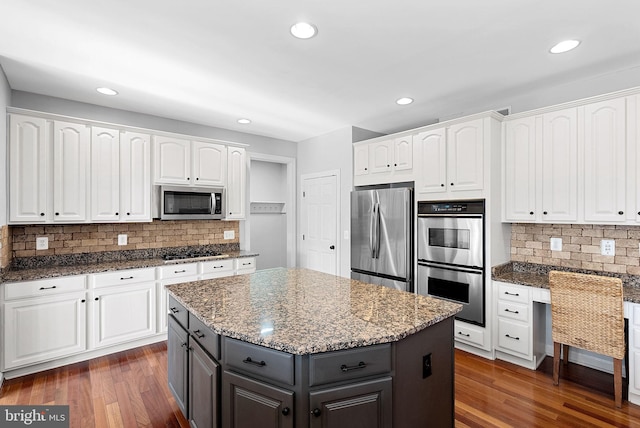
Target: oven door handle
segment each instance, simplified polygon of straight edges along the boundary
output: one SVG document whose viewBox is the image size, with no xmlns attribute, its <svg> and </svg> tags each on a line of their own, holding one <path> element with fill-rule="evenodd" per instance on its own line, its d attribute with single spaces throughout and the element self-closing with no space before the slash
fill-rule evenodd
<svg viewBox="0 0 640 428">
<path fill-rule="evenodd" d="M 482 274 L 484 269 L 477 267 L 472 267 L 456 266 L 440 264 L 432 262 L 428 262 L 423 260 L 418 260 L 418 265 L 421 266 L 447 270 L 452 271 L 468 273 L 477 274 Z"/>
</svg>

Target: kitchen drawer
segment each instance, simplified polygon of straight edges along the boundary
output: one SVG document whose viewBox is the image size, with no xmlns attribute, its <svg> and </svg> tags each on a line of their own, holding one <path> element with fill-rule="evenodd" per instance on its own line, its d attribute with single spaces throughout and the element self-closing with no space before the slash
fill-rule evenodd
<svg viewBox="0 0 640 428">
<path fill-rule="evenodd" d="M 256 268 L 256 261 L 255 257 L 248 257 L 242 258 L 235 259 L 235 269 L 239 274 L 246 273 L 254 272 Z"/>
<path fill-rule="evenodd" d="M 124 285 L 132 283 L 147 282 L 155 281 L 155 268 L 145 268 L 143 269 L 132 269 L 91 275 L 94 287 L 97 288 L 116 285 Z"/>
<path fill-rule="evenodd" d="M 77 276 L 62 277 L 31 281 L 26 281 L 11 283 L 7 283 L 3 284 L 4 290 L 4 296 L 5 300 L 10 300 L 22 298 L 47 296 L 51 295 L 83 290 L 86 288 L 86 275 L 79 275 Z"/>
<path fill-rule="evenodd" d="M 189 313 L 183 305 L 176 300 L 173 296 L 169 295 L 168 298 L 168 312 L 186 329 L 188 329 L 188 325 Z"/>
<path fill-rule="evenodd" d="M 201 262 L 201 272 L 204 279 L 226 276 L 232 276 L 234 268 L 234 259 L 225 259 L 223 260 L 218 260 Z"/>
<path fill-rule="evenodd" d="M 486 346 L 485 345 L 485 334 L 484 329 L 469 327 L 465 326 L 460 323 L 456 322 L 454 329 L 454 338 L 458 340 L 482 347 Z"/>
<path fill-rule="evenodd" d="M 507 318 L 524 322 L 528 322 L 529 318 L 529 305 L 527 304 L 516 303 L 507 301 L 499 300 L 498 303 L 498 316 L 502 318 Z"/>
<path fill-rule="evenodd" d="M 528 357 L 530 353 L 530 347 L 531 341 L 528 325 L 508 320 L 500 319 L 498 321 L 498 346 L 504 350 L 510 350 Z"/>
<path fill-rule="evenodd" d="M 362 348 L 358 348 L 349 350 L 330 352 L 319 354 L 315 354 L 310 357 L 309 380 L 311 386 L 345 380 L 360 378 L 368 376 L 387 373 L 391 371 L 391 348 L 390 344 L 384 344 Z"/>
<path fill-rule="evenodd" d="M 529 290 L 526 288 L 508 284 L 500 283 L 498 289 L 498 299 L 520 303 L 529 303 Z"/>
<path fill-rule="evenodd" d="M 189 326 L 188 330 L 192 336 L 197 340 L 208 353 L 216 359 L 220 359 L 220 336 L 214 332 L 200 320 L 191 313 L 189 313 Z"/>
<path fill-rule="evenodd" d="M 165 280 L 177 279 L 192 276 L 197 278 L 197 263 L 184 263 L 182 264 L 175 264 L 163 266 L 159 268 L 160 275 L 160 279 Z"/>
<path fill-rule="evenodd" d="M 282 383 L 290 385 L 294 385 L 294 355 L 283 352 L 248 343 L 226 337 L 224 337 L 224 359 L 225 363 L 243 373 L 253 374 Z"/>
</svg>

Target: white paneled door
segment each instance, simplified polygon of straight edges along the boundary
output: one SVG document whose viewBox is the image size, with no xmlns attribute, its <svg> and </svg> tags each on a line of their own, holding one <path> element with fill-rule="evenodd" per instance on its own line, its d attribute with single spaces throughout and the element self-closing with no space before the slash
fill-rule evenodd
<svg viewBox="0 0 640 428">
<path fill-rule="evenodd" d="M 302 199 L 301 216 L 302 239 L 301 246 L 301 266 L 307 268 L 335 275 L 339 274 L 337 268 L 338 252 L 337 245 L 338 203 L 338 175 L 328 173 L 327 175 L 302 176 L 302 187 L 303 195 Z"/>
</svg>

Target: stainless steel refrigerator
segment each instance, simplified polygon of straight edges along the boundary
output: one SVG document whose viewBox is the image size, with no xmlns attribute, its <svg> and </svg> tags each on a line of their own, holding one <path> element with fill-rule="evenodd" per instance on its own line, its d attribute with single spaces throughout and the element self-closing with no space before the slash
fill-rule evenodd
<svg viewBox="0 0 640 428">
<path fill-rule="evenodd" d="M 356 190 L 351 192 L 351 278 L 367 282 L 412 292 L 413 288 L 413 215 L 413 189 L 404 187 L 367 190 Z"/>
</svg>

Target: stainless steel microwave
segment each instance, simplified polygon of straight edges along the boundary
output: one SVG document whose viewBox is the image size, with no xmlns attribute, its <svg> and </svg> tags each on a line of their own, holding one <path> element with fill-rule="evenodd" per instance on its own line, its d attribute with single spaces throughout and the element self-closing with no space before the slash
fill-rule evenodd
<svg viewBox="0 0 640 428">
<path fill-rule="evenodd" d="M 213 219 L 223 219 L 224 215 L 225 193 L 223 188 L 184 187 L 170 186 L 162 186 L 160 189 L 160 219 L 165 220 Z"/>
</svg>

